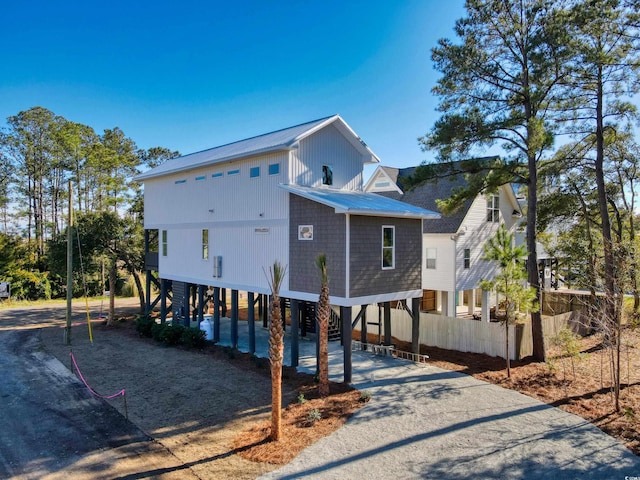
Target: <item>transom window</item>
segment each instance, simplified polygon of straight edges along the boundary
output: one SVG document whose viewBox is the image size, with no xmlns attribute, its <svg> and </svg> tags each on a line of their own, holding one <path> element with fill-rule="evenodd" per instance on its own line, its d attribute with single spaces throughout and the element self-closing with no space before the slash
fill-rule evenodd
<svg viewBox="0 0 640 480">
<path fill-rule="evenodd" d="M 436 269 L 436 265 L 437 249 L 433 248 L 427 248 L 425 258 L 426 256 L 426 268 L 429 269 Z"/>
<path fill-rule="evenodd" d="M 499 212 L 500 214 L 499 205 L 499 195 L 492 195 L 487 198 L 487 222 L 492 222 L 496 223 L 499 222 Z"/>
<path fill-rule="evenodd" d="M 280 173 L 280 164 L 278 163 L 273 163 L 275 164 L 270 164 L 268 168 L 268 174 L 271 175 L 276 175 Z"/>
<path fill-rule="evenodd" d="M 382 226 L 382 269 L 395 269 L 395 226 Z"/>
</svg>

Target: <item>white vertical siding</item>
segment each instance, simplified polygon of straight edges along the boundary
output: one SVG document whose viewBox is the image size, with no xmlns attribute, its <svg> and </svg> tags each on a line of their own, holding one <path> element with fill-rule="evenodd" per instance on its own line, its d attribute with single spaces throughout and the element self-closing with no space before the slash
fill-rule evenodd
<svg viewBox="0 0 640 480">
<path fill-rule="evenodd" d="M 480 280 L 492 278 L 495 270 L 493 263 L 482 260 L 484 254 L 483 247 L 487 239 L 494 235 L 500 223 L 487 222 L 487 205 L 485 196 L 478 196 L 472 204 L 463 222 L 461 230 L 465 234 L 458 236 L 456 252 L 457 290 L 465 290 L 477 287 Z M 470 268 L 464 269 L 464 249 L 470 249 Z"/>
<path fill-rule="evenodd" d="M 207 260 L 202 259 L 202 228 L 175 228 L 168 230 L 168 256 L 159 255 L 159 272 L 161 277 L 207 285 L 225 286 L 242 290 L 260 291 L 269 292 L 263 269 L 272 265 L 276 259 L 286 266 L 288 262 L 288 221 L 273 222 L 267 227 L 263 225 L 232 224 L 216 225 L 212 223 L 209 227 L 209 256 Z M 222 256 L 222 276 L 213 278 L 213 264 L 215 256 Z M 256 228 L 268 229 L 268 233 L 256 233 Z M 284 285 L 289 285 L 286 278 Z"/>
<path fill-rule="evenodd" d="M 422 288 L 426 290 L 436 290 L 453 291 L 455 288 L 455 241 L 452 240 L 450 234 L 424 234 L 422 245 Z M 426 248 L 436 248 L 436 269 L 430 269 L 426 268 Z"/>
<path fill-rule="evenodd" d="M 362 177 L 363 157 L 334 126 L 330 125 L 300 142 L 299 148 L 292 151 L 289 176 L 290 183 L 303 186 L 322 187 L 322 165 L 328 165 L 333 167 L 333 187 L 343 189 L 362 191 Z"/>
<path fill-rule="evenodd" d="M 145 228 L 151 228 L 170 225 L 194 226 L 204 222 L 282 219 L 288 216 L 286 192 L 276 187 L 280 183 L 286 183 L 288 152 L 279 152 L 181 173 L 145 181 Z M 280 163 L 280 173 L 276 175 L 268 175 L 269 164 Z M 260 167 L 260 177 L 250 178 L 249 174 L 251 167 Z M 240 170 L 237 175 L 228 175 L 233 170 Z M 221 173 L 222 177 L 212 177 Z M 204 180 L 195 180 L 203 176 Z"/>
</svg>

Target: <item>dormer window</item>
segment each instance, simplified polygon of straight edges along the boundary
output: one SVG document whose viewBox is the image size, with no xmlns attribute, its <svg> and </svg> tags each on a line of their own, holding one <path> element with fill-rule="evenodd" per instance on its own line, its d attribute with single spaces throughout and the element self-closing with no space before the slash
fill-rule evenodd
<svg viewBox="0 0 640 480">
<path fill-rule="evenodd" d="M 500 211 L 499 206 L 499 195 L 492 195 L 487 198 L 487 222 L 499 223 L 499 216 Z"/>
<path fill-rule="evenodd" d="M 322 168 L 322 184 L 330 186 L 333 185 L 333 176 L 332 167 L 329 165 L 323 165 Z"/>
</svg>

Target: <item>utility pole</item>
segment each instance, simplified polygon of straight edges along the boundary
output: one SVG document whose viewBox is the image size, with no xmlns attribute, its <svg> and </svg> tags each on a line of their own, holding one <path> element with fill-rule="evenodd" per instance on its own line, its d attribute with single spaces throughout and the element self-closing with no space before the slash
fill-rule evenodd
<svg viewBox="0 0 640 480">
<path fill-rule="evenodd" d="M 67 245 L 67 293 L 66 298 L 67 302 L 65 336 L 65 345 L 71 345 L 71 326 L 72 306 L 73 284 L 73 218 L 72 183 L 69 179 L 68 186 L 69 201 L 68 214 Z"/>
</svg>

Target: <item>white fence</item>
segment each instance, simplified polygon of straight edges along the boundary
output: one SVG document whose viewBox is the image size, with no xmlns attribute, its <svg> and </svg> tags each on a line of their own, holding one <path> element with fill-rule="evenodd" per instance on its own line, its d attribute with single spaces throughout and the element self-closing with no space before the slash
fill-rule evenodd
<svg viewBox="0 0 640 480">
<path fill-rule="evenodd" d="M 420 312 L 420 328 L 419 343 L 428 346 L 463 352 L 480 353 L 505 358 L 505 327 L 499 323 L 478 321 L 465 318 L 457 318 Z M 509 327 L 510 359 L 516 359 L 523 358 L 532 354 L 532 344 L 530 322 L 525 324 Z M 412 320 L 409 312 L 399 309 L 391 309 L 391 335 L 401 341 L 412 342 Z M 543 322 L 543 330 L 546 336 L 553 336 L 569 322 L 570 313 L 557 316 L 545 318 Z M 367 322 L 377 322 L 380 314 L 377 306 L 371 304 L 367 309 Z M 377 333 L 377 326 L 368 325 L 368 333 Z M 384 336 L 384 323 L 380 317 L 382 335 Z"/>
</svg>

